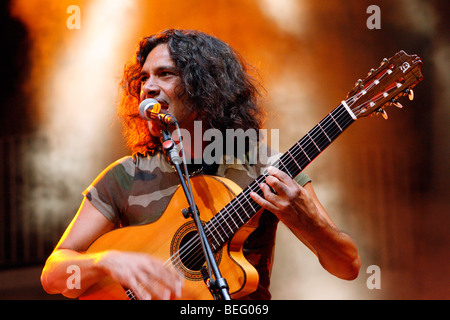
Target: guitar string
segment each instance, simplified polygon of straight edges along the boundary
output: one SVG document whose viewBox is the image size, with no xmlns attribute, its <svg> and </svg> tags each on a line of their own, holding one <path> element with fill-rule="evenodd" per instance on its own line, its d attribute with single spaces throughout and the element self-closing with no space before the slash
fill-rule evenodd
<svg viewBox="0 0 450 320">
<path fill-rule="evenodd" d="M 224 220 L 223 212 L 222 214 L 223 209 L 210 220 L 205 227 L 205 232 L 207 233 L 207 237 L 212 236 L 212 237 L 219 245 L 220 247 L 220 244 L 214 235 L 213 236 L 214 231 L 208 226 L 210 225 L 214 228 L 221 239 L 223 243 L 221 244 L 225 243 L 223 238 L 214 224 L 216 222 L 212 220 L 217 217 L 220 213 L 220 217 L 225 221 L 233 235 L 240 227 L 233 218 L 233 211 L 237 214 L 238 218 L 243 222 L 242 225 L 246 223 L 240 218 L 239 214 L 233 206 L 232 201 L 226 206 L 223 208 L 228 212 L 228 216 L 224 217 L 230 220 L 228 220 Z M 205 259 L 201 257 L 202 253 L 202 252 L 198 250 L 199 238 L 195 237 L 190 239 L 186 244 L 171 256 L 166 262 L 166 264 L 172 261 L 173 257 L 177 255 L 178 254 L 180 261 L 175 264 L 174 267 L 178 264 L 183 263 L 183 259 L 182 255 L 189 255 L 193 258 L 190 260 L 198 258 L 202 259 L 202 260 Z M 239 197 L 243 197 L 246 201 L 243 205 L 237 200 L 239 204 L 243 209 L 246 214 L 249 209 L 248 204 L 250 204 L 251 209 L 254 213 L 258 211 L 258 210 L 255 211 L 248 199 L 249 193 L 246 195 L 246 191 L 253 191 L 249 185 L 241 194 L 239 194 L 235 199 Z M 307 151 L 311 149 L 308 147 L 313 147 L 314 143 L 316 143 L 322 146 L 323 144 L 315 139 L 320 134 L 316 134 L 312 131 L 318 126 L 316 126 L 309 132 L 313 134 L 312 135 L 308 134 L 312 138 L 310 143 L 309 141 L 308 144 L 304 145 L 305 149 L 304 148 L 303 153 L 307 153 Z M 363 94 L 362 91 L 361 91 L 346 100 L 347 104 L 348 103 L 349 107 L 352 107 L 359 99 Z M 366 91 L 371 90 L 371 89 L 374 85 L 378 84 L 373 82 L 367 87 L 363 89 Z M 264 179 L 267 177 L 268 173 L 265 171 L 258 179 Z M 226 235 L 225 239 L 228 240 L 229 236 L 228 234 L 223 227 L 219 224 L 221 230 L 222 229 L 226 234 Z M 336 114 L 335 117 L 340 117 L 343 113 L 345 116 L 347 110 L 342 110 L 341 114 Z M 235 231 L 234 229 L 230 227 L 231 221 L 232 221 L 235 226 L 236 224 L 237 229 Z M 226 208 L 226 207 L 231 205 L 233 207 L 231 211 L 231 215 Z M 328 119 L 328 115 L 323 121 L 329 121 L 331 124 L 333 121 L 333 119 Z M 197 256 L 193 256 L 189 254 L 191 254 L 193 250 L 197 251 Z M 325 134 L 326 130 L 330 128 L 326 126 L 324 127 L 321 126 Z M 352 111 L 356 109 L 361 107 L 365 103 L 361 104 L 357 107 L 352 109 Z M 297 151 L 299 152 L 296 154 L 290 154 L 294 157 L 303 151 Z M 185 264 L 189 264 L 193 262 L 191 261 L 184 261 Z M 286 165 L 281 161 L 280 161 L 281 157 L 277 162 L 279 162 L 284 166 Z M 299 167 L 297 163 L 295 163 L 291 162 L 291 166 L 295 165 Z M 320 153 L 322 149 L 318 149 L 316 145 L 315 144 L 314 148 L 319 150 Z M 385 73 L 378 79 L 380 80 L 387 73 Z M 290 171 L 293 171 L 285 167 L 287 170 L 288 175 Z M 379 98 L 375 100 L 379 100 L 383 97 L 379 97 Z M 189 250 L 188 252 L 180 252 L 183 251 L 184 249 L 184 251 Z M 322 143 L 324 139 L 325 141 L 325 137 L 321 137 L 323 138 Z M 333 110 L 329 115 L 333 113 L 332 112 L 336 110 Z M 197 260 L 197 262 L 200 262 L 201 260 Z M 260 184 L 263 181 L 259 181 Z M 192 245 L 196 246 L 192 248 Z M 199 255 L 200 253 L 200 257 L 198 257 L 198 253 Z M 299 169 L 303 170 L 301 167 Z M 251 199 L 250 199 L 251 202 L 253 200 Z M 248 218 L 250 218 L 248 215 L 247 213 Z M 230 224 L 229 225 L 228 221 L 230 222 Z M 331 141 L 328 142 L 332 142 L 332 139 Z M 239 221 L 238 222 L 240 225 Z"/>
</svg>

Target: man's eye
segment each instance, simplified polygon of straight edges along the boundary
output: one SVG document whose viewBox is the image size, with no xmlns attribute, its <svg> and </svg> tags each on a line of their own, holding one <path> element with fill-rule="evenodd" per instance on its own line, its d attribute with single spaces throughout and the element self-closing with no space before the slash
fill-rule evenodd
<svg viewBox="0 0 450 320">
<path fill-rule="evenodd" d="M 145 83 L 148 79 L 148 77 L 146 76 L 141 76 L 140 81 L 141 83 Z"/>
<path fill-rule="evenodd" d="M 167 69 L 169 70 L 161 70 L 161 72 L 159 74 L 160 77 L 174 77 L 179 76 L 179 73 L 175 70 Z"/>
</svg>

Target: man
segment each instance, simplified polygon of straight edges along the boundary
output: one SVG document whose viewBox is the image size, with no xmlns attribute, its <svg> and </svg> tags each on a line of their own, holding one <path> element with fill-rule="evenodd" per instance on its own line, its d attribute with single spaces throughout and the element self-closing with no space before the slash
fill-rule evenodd
<svg viewBox="0 0 450 320">
<path fill-rule="evenodd" d="M 157 121 L 147 122 L 139 116 L 138 107 L 140 102 L 148 98 L 156 99 L 163 107 L 163 111 L 174 115 L 182 128 L 194 136 L 194 124 L 201 120 L 203 131 L 212 128 L 224 132 L 228 129 L 258 130 L 261 125 L 261 112 L 257 105 L 257 89 L 244 64 L 231 47 L 216 38 L 197 31 L 169 30 L 145 39 L 140 42 L 135 58 L 126 66 L 122 83 L 124 90 L 119 112 L 124 122 L 125 135 L 134 155 L 119 160 L 106 169 L 85 192 L 85 197 L 75 217 L 47 261 L 40 278 L 47 293 L 61 293 L 68 297 L 78 297 L 92 285 L 107 275 L 135 293 L 139 299 L 168 299 L 181 297 L 184 279 L 180 274 L 169 269 L 157 258 L 148 254 L 108 250 L 96 253 L 84 253 L 92 242 L 104 233 L 123 226 L 153 223 L 161 217 L 178 184 L 176 174 L 160 150 L 160 132 L 164 125 Z M 249 196 L 264 209 L 257 228 L 244 243 L 243 252 L 259 273 L 258 289 L 244 298 L 270 299 L 269 286 L 277 222 L 281 221 L 308 247 L 316 254 L 322 266 L 337 277 L 350 280 L 356 278 L 361 263 L 354 242 L 348 235 L 338 230 L 317 198 L 309 178 L 301 173 L 295 181 L 282 171 L 263 163 L 225 164 L 206 165 L 202 159 L 206 143 L 201 139 L 195 138 L 183 145 L 188 159 L 200 159 L 199 164 L 190 166 L 191 174 L 204 173 L 227 177 L 244 188 L 266 168 L 270 174 L 260 186 L 263 196 L 253 191 Z M 80 268 L 81 288 L 67 288 L 67 266 L 76 265 Z M 250 142 L 245 150 L 250 151 Z"/>
</svg>

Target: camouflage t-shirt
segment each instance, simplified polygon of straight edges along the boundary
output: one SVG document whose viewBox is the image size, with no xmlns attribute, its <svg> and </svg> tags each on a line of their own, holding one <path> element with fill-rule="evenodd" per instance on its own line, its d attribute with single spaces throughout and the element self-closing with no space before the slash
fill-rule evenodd
<svg viewBox="0 0 450 320">
<path fill-rule="evenodd" d="M 176 172 L 161 153 L 157 152 L 152 155 L 145 156 L 139 155 L 125 157 L 113 163 L 105 169 L 83 193 L 88 200 L 107 218 L 118 227 L 147 224 L 154 222 L 161 217 L 179 184 L 179 179 Z M 271 299 L 269 288 L 273 257 L 276 231 L 278 220 L 276 216 L 268 211 L 264 211 L 261 216 L 258 227 L 252 232 L 243 245 L 244 256 L 258 271 L 260 278 L 257 291 L 243 298 L 254 299 Z M 233 181 L 242 188 L 246 187 L 260 175 L 268 165 L 273 163 L 278 159 L 279 153 L 268 158 L 267 163 L 254 165 L 244 164 L 220 164 L 215 175 L 227 178 Z M 302 186 L 311 180 L 306 174 L 302 173 L 294 179 Z"/>
</svg>

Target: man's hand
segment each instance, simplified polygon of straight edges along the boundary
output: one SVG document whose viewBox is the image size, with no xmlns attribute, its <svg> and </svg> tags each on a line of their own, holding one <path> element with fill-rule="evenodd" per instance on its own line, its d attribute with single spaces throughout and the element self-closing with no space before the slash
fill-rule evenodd
<svg viewBox="0 0 450 320">
<path fill-rule="evenodd" d="M 114 280 L 118 282 L 125 288 L 132 290 L 140 300 L 148 300 L 152 299 L 165 300 L 180 298 L 181 297 L 184 280 L 178 273 L 166 266 L 159 260 L 147 254 L 141 253 L 135 253 L 110 250 L 100 253 L 98 259 L 96 259 L 96 266 L 106 274 L 111 276 Z"/>
<path fill-rule="evenodd" d="M 299 185 L 285 173 L 280 170 L 273 167 L 268 167 L 267 171 L 271 174 L 266 178 L 265 183 L 261 183 L 260 187 L 263 192 L 263 198 L 254 192 L 249 193 L 253 200 L 258 203 L 261 207 L 274 213 L 296 236 L 301 241 L 316 254 L 322 266 L 331 273 L 336 276 L 343 279 L 351 280 L 357 277 L 361 263 L 356 246 L 350 236 L 339 230 L 328 215 L 318 199 L 310 182 L 303 187 Z"/>
<path fill-rule="evenodd" d="M 249 194 L 261 207 L 270 211 L 276 215 L 284 223 L 288 226 L 295 225 L 299 228 L 299 221 L 303 228 L 309 229 L 319 222 L 319 212 L 312 198 L 306 189 L 302 187 L 298 184 L 284 172 L 274 167 L 268 167 L 267 170 L 270 174 L 266 179 L 265 183 L 261 183 L 260 187 L 263 192 L 264 197 L 259 196 L 256 192 Z M 271 189 L 275 190 L 275 194 Z"/>
</svg>

